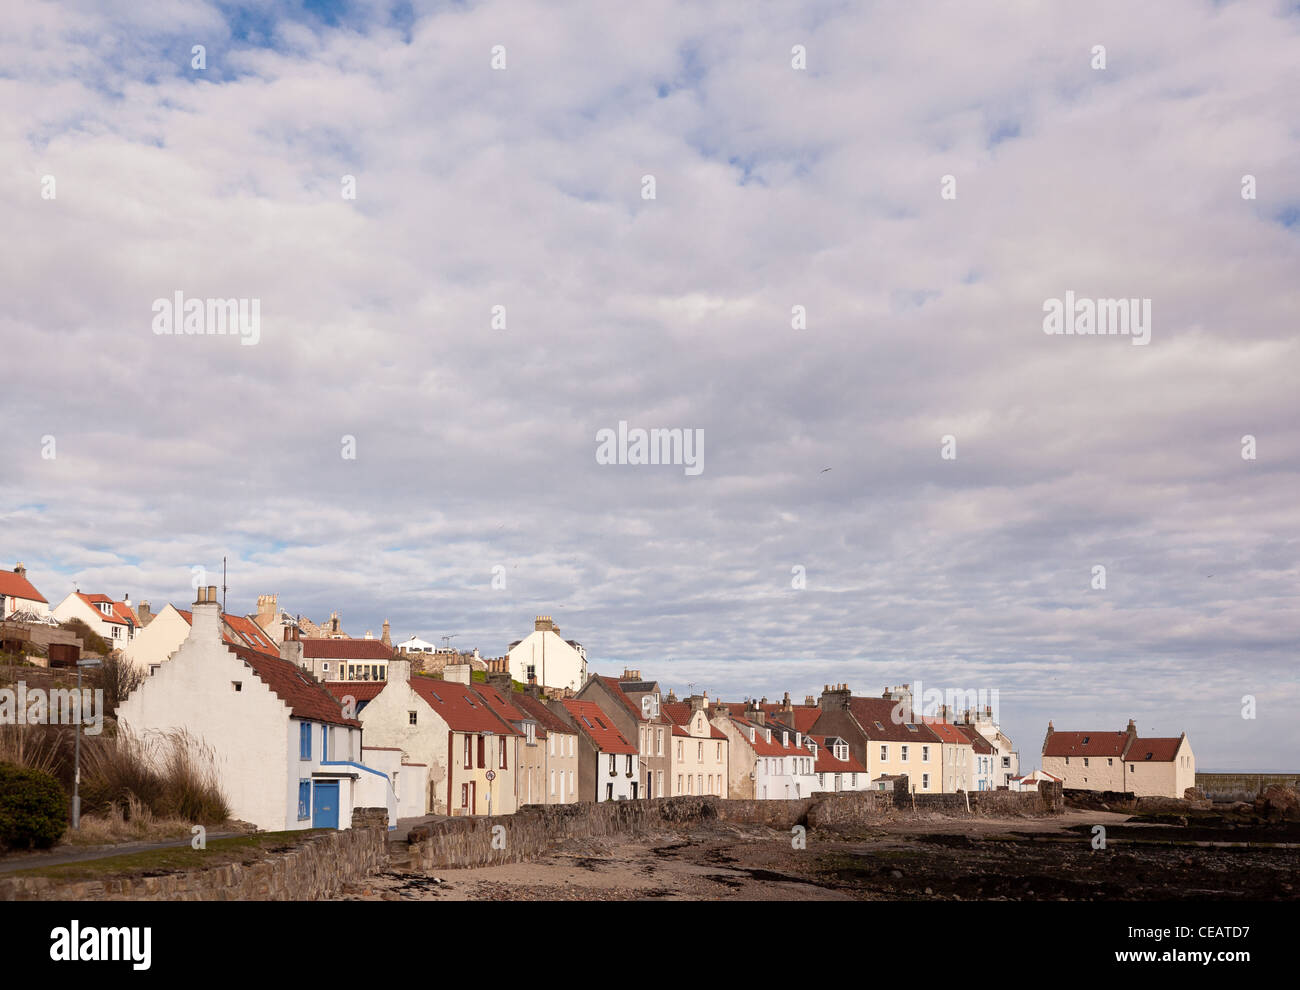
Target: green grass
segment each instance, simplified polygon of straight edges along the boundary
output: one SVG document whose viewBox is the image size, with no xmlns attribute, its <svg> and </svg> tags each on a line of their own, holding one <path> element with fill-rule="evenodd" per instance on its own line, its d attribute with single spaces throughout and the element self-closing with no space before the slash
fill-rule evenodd
<svg viewBox="0 0 1300 990">
<path fill-rule="evenodd" d="M 20 877 L 43 877 L 60 880 L 103 880 L 121 877 L 151 876 L 175 872 L 185 872 L 237 863 L 246 865 L 262 860 L 267 851 L 282 847 L 299 845 L 304 838 L 332 830 L 328 829 L 305 830 L 263 833 L 212 840 L 208 842 L 206 850 L 194 850 L 189 845 L 130 853 L 93 860 L 24 869 L 6 875 Z"/>
</svg>

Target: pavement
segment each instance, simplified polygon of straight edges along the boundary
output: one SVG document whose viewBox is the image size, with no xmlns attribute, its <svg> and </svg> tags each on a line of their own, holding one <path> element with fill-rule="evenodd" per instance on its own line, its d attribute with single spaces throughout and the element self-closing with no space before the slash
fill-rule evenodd
<svg viewBox="0 0 1300 990">
<path fill-rule="evenodd" d="M 0 859 L 0 874 L 26 869 L 88 861 L 153 850 L 189 846 L 192 840 L 191 835 L 170 840 L 151 842 L 146 841 L 97 846 L 79 846 L 63 845 L 47 851 L 7 857 Z M 241 832 L 208 832 L 206 839 L 210 840 L 246 834 Z"/>
</svg>

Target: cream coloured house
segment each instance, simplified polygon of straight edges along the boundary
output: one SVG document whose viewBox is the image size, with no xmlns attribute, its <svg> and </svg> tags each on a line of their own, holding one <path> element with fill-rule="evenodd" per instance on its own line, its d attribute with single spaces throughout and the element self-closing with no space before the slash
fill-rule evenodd
<svg viewBox="0 0 1300 990">
<path fill-rule="evenodd" d="M 1185 733 L 1177 737 L 1139 737 L 1134 720 L 1130 719 L 1125 731 L 1057 731 L 1050 720 L 1042 749 L 1042 769 L 1062 781 L 1064 788 L 1134 793 L 1138 796 L 1161 796 L 1182 798 L 1187 788 L 1195 786 L 1195 759 Z"/>
<path fill-rule="evenodd" d="M 728 798 L 728 756 L 729 740 L 725 732 L 711 723 L 708 717 L 709 702 L 707 695 L 691 696 L 687 701 L 662 704 L 660 710 L 671 724 L 666 796 L 695 795 L 713 795 Z"/>
<path fill-rule="evenodd" d="M 587 680 L 587 660 L 584 648 L 577 642 L 561 638 L 559 629 L 550 616 L 538 616 L 535 620 L 535 630 L 522 640 L 510 645 L 508 652 L 508 668 L 512 679 L 520 683 L 532 683 L 532 677 L 541 687 L 579 691 Z"/>
</svg>

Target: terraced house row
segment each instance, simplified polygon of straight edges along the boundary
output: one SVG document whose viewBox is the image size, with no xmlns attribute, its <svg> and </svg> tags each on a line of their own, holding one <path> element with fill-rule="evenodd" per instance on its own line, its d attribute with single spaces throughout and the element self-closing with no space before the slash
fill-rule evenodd
<svg viewBox="0 0 1300 990">
<path fill-rule="evenodd" d="M 394 649 L 386 619 L 380 639 L 348 636 L 337 611 L 321 624 L 282 611 L 275 595 L 259 595 L 256 615 L 229 615 L 219 608 L 214 587 L 200 588 L 189 610 L 168 604 L 159 612 L 77 589 L 52 610 L 20 566 L 0 575 L 0 631 L 7 642 L 38 643 L 40 627 L 58 627 L 60 614 L 79 619 L 146 677 L 118 709 L 119 725 L 143 737 L 185 732 L 211 757 L 236 816 L 266 829 L 348 827 L 353 808 L 384 806 L 394 827 L 400 817 L 511 814 L 525 805 L 638 800 L 687 795 L 768 800 L 796 799 L 823 792 L 898 788 L 923 793 L 1035 788 L 1046 779 L 1068 786 L 1177 795 L 1194 782 L 1194 758 L 1186 738 L 1138 738 L 1133 722 L 1121 733 L 1047 733 L 1042 770 L 1021 776 L 1019 755 L 988 708 L 921 718 L 914 710 L 910 685 L 887 688 L 879 697 L 854 695 L 846 684 L 826 685 L 817 698 L 718 702 L 703 692 L 681 698 L 635 669 L 616 676 L 590 673 L 582 644 L 563 639 L 550 616 L 537 616 L 533 633 L 490 660 L 412 637 Z M 68 645 L 51 641 L 48 663 L 66 662 Z"/>
</svg>

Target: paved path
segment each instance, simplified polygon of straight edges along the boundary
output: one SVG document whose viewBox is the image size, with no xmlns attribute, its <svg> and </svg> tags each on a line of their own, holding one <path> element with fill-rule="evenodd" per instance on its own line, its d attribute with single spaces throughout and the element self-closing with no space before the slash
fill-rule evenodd
<svg viewBox="0 0 1300 990">
<path fill-rule="evenodd" d="M 185 836 L 176 839 L 156 842 L 135 842 L 101 846 L 79 846 L 63 845 L 49 851 L 0 859 L 0 874 L 26 869 L 95 860 L 115 856 L 160 849 L 187 846 L 192 842 L 192 836 Z M 207 839 L 212 840 L 246 834 L 238 832 L 208 832 Z"/>
</svg>

